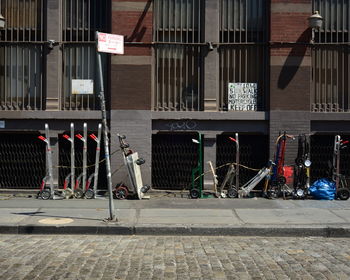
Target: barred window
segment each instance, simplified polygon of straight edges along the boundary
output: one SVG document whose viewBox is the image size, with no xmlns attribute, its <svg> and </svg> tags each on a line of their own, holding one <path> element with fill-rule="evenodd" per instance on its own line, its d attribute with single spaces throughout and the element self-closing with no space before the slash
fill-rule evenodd
<svg viewBox="0 0 350 280">
<path fill-rule="evenodd" d="M 156 43 L 155 52 L 155 89 L 153 101 L 153 106 L 154 110 L 167 111 L 197 111 L 202 109 L 202 69 L 201 48 L 199 43 L 203 41 L 202 26 L 202 16 L 204 4 L 203 0 L 154 0 L 154 42 Z"/>
<path fill-rule="evenodd" d="M 63 23 L 63 27 L 62 34 L 63 40 L 62 44 L 63 48 L 63 77 L 62 100 L 61 104 L 63 110 L 79 110 L 98 109 L 97 95 L 71 95 L 71 85 L 72 79 L 89 79 L 94 80 L 94 88 L 98 90 L 98 81 L 95 64 L 96 60 L 95 39 L 95 31 L 106 32 L 108 24 L 107 19 L 108 6 L 109 0 L 64 0 L 62 9 Z M 103 68 L 106 68 L 106 56 L 102 55 Z"/>
<path fill-rule="evenodd" d="M 220 0 L 220 46 L 219 50 L 220 62 L 220 96 L 219 98 L 220 110 L 227 110 L 228 83 L 238 82 L 241 83 L 257 83 L 258 87 L 258 110 L 263 110 L 265 105 L 265 99 L 264 94 L 266 91 L 267 56 L 268 52 L 267 45 L 267 13 L 266 8 L 268 4 L 266 0 Z"/>
<path fill-rule="evenodd" d="M 323 18 L 323 27 L 319 30 L 315 30 L 315 45 L 312 50 L 312 82 L 311 105 L 311 111 L 318 112 L 350 112 L 350 101 L 349 94 L 350 88 L 349 79 L 350 81 L 349 70 L 350 60 L 348 42 L 349 44 L 349 33 L 350 23 L 349 21 L 350 7 L 349 1 L 339 0 L 313 0 L 313 11 L 319 11 Z"/>
<path fill-rule="evenodd" d="M 14 1 L 4 0 L 0 0 L 0 10 L 6 21 L 5 27 L 0 33 L 0 110 L 40 110 L 44 109 L 43 102 L 43 57 L 42 55 L 45 36 L 45 26 L 43 17 L 45 8 L 45 1 L 41 0 L 18 0 Z"/>
</svg>

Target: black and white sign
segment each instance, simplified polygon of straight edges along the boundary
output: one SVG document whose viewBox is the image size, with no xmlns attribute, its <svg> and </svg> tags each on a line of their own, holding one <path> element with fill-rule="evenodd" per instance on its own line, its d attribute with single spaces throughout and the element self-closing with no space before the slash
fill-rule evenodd
<svg viewBox="0 0 350 280">
<path fill-rule="evenodd" d="M 257 83 L 229 83 L 228 86 L 228 110 L 241 111 L 257 111 Z"/>
</svg>

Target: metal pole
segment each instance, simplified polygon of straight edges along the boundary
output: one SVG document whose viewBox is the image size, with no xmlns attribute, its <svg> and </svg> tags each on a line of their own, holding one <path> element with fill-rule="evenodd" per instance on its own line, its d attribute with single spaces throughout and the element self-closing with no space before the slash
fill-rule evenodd
<svg viewBox="0 0 350 280">
<path fill-rule="evenodd" d="M 71 151 L 71 185 L 72 193 L 74 192 L 75 178 L 75 155 L 74 136 L 74 123 L 71 123 L 70 126 L 70 133 Z"/>
<path fill-rule="evenodd" d="M 102 117 L 102 120 L 104 140 L 104 147 L 106 162 L 106 166 L 107 180 L 109 195 L 109 213 L 110 215 L 109 220 L 113 221 L 117 221 L 117 216 L 116 218 L 113 200 L 112 186 L 111 175 L 111 167 L 109 149 L 109 144 L 107 120 L 106 112 L 105 99 L 103 81 L 102 65 L 100 52 L 97 51 L 97 65 L 99 77 L 100 87 L 100 94 L 99 94 Z M 98 36 L 98 32 L 96 32 L 96 43 Z"/>
<path fill-rule="evenodd" d="M 96 153 L 95 163 L 94 182 L 93 188 L 95 196 L 96 196 L 97 190 L 98 179 L 99 169 L 99 164 L 100 152 L 101 136 L 102 124 L 99 124 L 98 127 L 98 135 L 96 140 L 95 141 L 97 142 Z"/>
<path fill-rule="evenodd" d="M 236 188 L 238 192 L 239 188 L 239 172 L 240 166 L 239 168 L 240 161 L 239 144 L 239 137 L 238 133 L 235 133 L 236 143 Z"/>
<path fill-rule="evenodd" d="M 82 174 L 83 172 L 82 184 L 82 188 L 85 193 L 86 189 L 86 185 L 87 169 L 87 133 L 87 123 L 84 123 L 83 126 L 83 169 Z"/>
<path fill-rule="evenodd" d="M 52 151 L 50 143 L 49 126 L 48 124 L 45 124 L 45 136 L 47 140 L 47 160 L 49 176 L 49 180 L 50 188 L 51 198 L 54 199 L 54 186 L 53 177 L 52 158 Z"/>
</svg>

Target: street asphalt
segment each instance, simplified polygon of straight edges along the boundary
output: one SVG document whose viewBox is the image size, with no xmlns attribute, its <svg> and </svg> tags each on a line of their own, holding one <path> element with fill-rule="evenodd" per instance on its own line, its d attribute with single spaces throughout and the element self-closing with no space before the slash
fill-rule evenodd
<svg viewBox="0 0 350 280">
<path fill-rule="evenodd" d="M 114 200 L 117 222 L 110 222 L 106 220 L 109 216 L 108 203 L 108 198 L 93 199 L 44 200 L 23 196 L 14 196 L 10 194 L 0 194 L 0 233 L 5 234 L 101 234 L 138 235 L 172 235 L 176 234 L 189 235 L 221 235 L 244 236 L 293 236 L 350 237 L 350 201 L 285 200 L 281 199 L 271 200 L 260 198 L 238 199 L 222 199 L 214 198 L 193 200 L 185 198 L 171 197 L 165 195 L 151 194 L 149 200 Z"/>
</svg>

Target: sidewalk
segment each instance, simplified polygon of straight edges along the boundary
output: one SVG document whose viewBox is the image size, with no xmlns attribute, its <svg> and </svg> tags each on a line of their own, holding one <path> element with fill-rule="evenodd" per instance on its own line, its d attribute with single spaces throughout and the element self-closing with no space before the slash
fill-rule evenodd
<svg viewBox="0 0 350 280">
<path fill-rule="evenodd" d="M 0 233 L 17 234 L 142 234 L 166 235 L 170 234 L 195 235 L 286 236 L 350 237 L 350 201 L 282 200 L 268 200 L 263 198 L 241 199 L 202 199 L 194 200 L 182 198 L 156 197 L 149 200 L 114 200 L 118 222 L 110 223 L 102 221 L 109 216 L 107 199 L 83 200 L 63 200 L 47 201 L 31 198 L 18 198 L 3 194 L 0 197 Z"/>
</svg>

